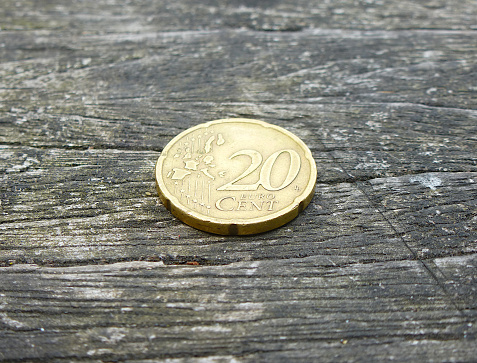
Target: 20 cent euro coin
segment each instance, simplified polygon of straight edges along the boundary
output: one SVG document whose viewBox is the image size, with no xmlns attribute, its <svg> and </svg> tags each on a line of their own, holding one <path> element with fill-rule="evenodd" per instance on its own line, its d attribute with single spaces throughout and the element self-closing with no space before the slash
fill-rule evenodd
<svg viewBox="0 0 477 363">
<path fill-rule="evenodd" d="M 174 215 L 187 224 L 200 230 L 223 235 L 243 235 L 264 232 L 281 226 L 295 218 L 311 201 L 314 191 L 317 173 L 315 162 L 309 149 L 298 137 L 283 128 L 257 120 L 237 118 L 217 120 L 195 126 L 181 133 L 169 142 L 158 159 L 155 170 L 156 184 L 159 195 L 166 208 Z"/>
</svg>

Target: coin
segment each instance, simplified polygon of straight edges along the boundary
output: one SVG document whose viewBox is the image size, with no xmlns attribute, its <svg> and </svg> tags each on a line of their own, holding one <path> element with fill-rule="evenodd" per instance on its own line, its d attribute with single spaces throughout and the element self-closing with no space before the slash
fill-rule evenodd
<svg viewBox="0 0 477 363">
<path fill-rule="evenodd" d="M 163 203 L 172 214 L 187 224 L 200 230 L 223 235 L 242 235 L 260 233 L 279 227 L 295 218 L 311 201 L 314 191 L 317 173 L 315 162 L 309 149 L 298 137 L 283 128 L 257 120 L 236 118 L 217 120 L 198 125 L 184 131 L 170 141 L 163 150 L 156 164 L 155 173 L 157 190 Z"/>
</svg>

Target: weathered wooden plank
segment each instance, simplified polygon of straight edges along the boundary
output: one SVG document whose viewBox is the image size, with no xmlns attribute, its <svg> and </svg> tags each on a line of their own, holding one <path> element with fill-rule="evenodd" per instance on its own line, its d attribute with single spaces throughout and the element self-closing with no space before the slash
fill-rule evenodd
<svg viewBox="0 0 477 363">
<path fill-rule="evenodd" d="M 240 361 L 306 359 L 319 357 L 326 362 L 350 356 L 354 360 L 379 360 L 396 354 L 397 361 L 451 358 L 457 360 L 473 360 L 475 351 L 473 337 L 475 327 L 451 305 L 449 299 L 418 261 L 405 261 L 332 267 L 323 267 L 322 256 L 281 261 L 242 262 L 223 266 L 190 267 L 170 266 L 152 262 L 121 263 L 104 266 L 53 268 L 23 265 L 2 269 L 1 302 L 1 320 L 5 330 L 0 337 L 0 357 L 7 360 L 15 358 L 20 350 L 25 359 L 39 360 L 45 358 L 62 360 L 92 358 L 107 360 L 160 358 L 221 357 L 234 357 Z M 438 264 L 455 265 L 456 259 L 443 259 Z"/>
<path fill-rule="evenodd" d="M 403 177 L 395 178 L 375 179 L 369 181 L 370 187 L 365 187 L 369 196 L 381 206 L 384 215 L 398 232 L 402 233 L 403 239 L 409 246 L 423 258 L 442 256 L 462 255 L 477 252 L 477 173 L 424 173 Z"/>
<path fill-rule="evenodd" d="M 143 0 L 125 3 L 117 1 L 99 1 L 89 0 L 67 5 L 58 0 L 37 2 L 33 0 L 3 0 L 0 12 L 2 20 L 2 29 L 11 30 L 52 29 L 68 33 L 79 33 L 85 31 L 92 33 L 132 32 L 162 30 L 245 28 L 263 31 L 296 31 L 307 28 L 366 29 L 476 29 L 477 6 L 473 0 L 463 0 L 456 2 L 449 2 L 444 0 L 364 1 L 343 0 L 338 4 L 328 1 L 279 1 L 269 0 L 256 2 L 248 0 L 224 1 L 207 0 L 199 2 L 191 0 L 170 3 L 162 1 L 153 1 Z"/>
<path fill-rule="evenodd" d="M 459 254 L 474 253 L 476 246 L 475 205 L 477 198 L 477 173 L 448 173 L 421 174 L 390 178 L 373 179 L 356 185 L 327 180 L 318 184 L 315 198 L 303 215 L 285 227 L 264 235 L 248 237 L 229 237 L 213 236 L 190 228 L 173 218 L 159 202 L 155 192 L 152 171 L 158 153 L 134 151 L 35 149 L 19 147 L 9 147 L 2 150 L 6 160 L 6 178 L 2 181 L 4 193 L 2 199 L 2 251 L 0 255 L 3 264 L 24 262 L 41 264 L 144 259 L 162 259 L 166 262 L 183 262 L 195 260 L 207 264 L 225 263 L 239 260 L 295 257 L 325 254 L 341 255 L 345 261 L 402 259 L 415 254 L 423 258 Z M 336 167 L 331 158 L 322 153 L 316 158 L 322 175 L 331 176 Z"/>
<path fill-rule="evenodd" d="M 102 119 L 139 120 L 151 125 L 151 112 L 171 107 L 166 103 L 191 101 L 212 102 L 295 103 L 306 101 L 321 104 L 341 102 L 352 103 L 416 103 L 439 107 L 475 109 L 475 55 L 476 48 L 474 32 L 464 31 L 431 32 L 425 31 L 379 31 L 369 32 L 357 31 L 309 30 L 297 33 L 270 33 L 236 30 L 222 31 L 104 35 L 82 35 L 66 37 L 53 33 L 28 32 L 20 37 L 24 46 L 18 47 L 18 32 L 1 32 L 0 39 L 3 45 L 0 72 L 2 76 L 2 97 L 9 101 L 4 113 L 13 110 L 13 115 L 38 111 L 58 117 L 70 115 L 98 117 Z M 45 115 L 28 115 L 34 119 Z M 421 115 L 416 114 L 413 121 L 419 120 Z"/>
<path fill-rule="evenodd" d="M 449 258 L 440 258 L 432 260 L 429 266 L 443 276 L 446 281 L 446 288 L 451 293 L 454 300 L 458 301 L 467 314 L 472 315 L 476 311 L 477 293 L 477 287 L 476 283 L 477 279 L 477 259 L 474 253 L 473 255 L 468 255 Z M 473 324 L 475 325 L 475 320 Z"/>
<path fill-rule="evenodd" d="M 24 262 L 41 264 L 48 263 L 109 262 L 140 259 L 162 259 L 166 262 L 196 261 L 206 264 L 217 264 L 240 260 L 282 258 L 326 254 L 341 255 L 344 261 L 403 259 L 410 255 L 394 231 L 370 203 L 364 194 L 351 184 L 343 183 L 320 184 L 317 189 L 317 197 L 303 215 L 285 227 L 264 235 L 245 237 L 231 237 L 215 236 L 192 229 L 175 219 L 160 203 L 156 195 L 152 170 L 158 153 L 134 151 L 37 149 L 18 147 L 4 148 L 4 155 L 8 156 L 7 177 L 2 182 L 5 192 L 2 201 L 2 250 L 0 258 L 3 264 Z M 332 160 L 323 154 L 317 156 L 321 172 L 335 168 Z"/>
</svg>

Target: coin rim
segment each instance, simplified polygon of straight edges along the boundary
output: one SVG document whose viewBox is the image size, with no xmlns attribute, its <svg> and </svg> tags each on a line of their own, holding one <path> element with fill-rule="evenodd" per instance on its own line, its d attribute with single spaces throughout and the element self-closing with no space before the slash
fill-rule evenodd
<svg viewBox="0 0 477 363">
<path fill-rule="evenodd" d="M 289 131 L 279 126 L 258 120 L 245 118 L 228 118 L 215 120 L 200 124 L 187 129 L 182 132 L 173 138 L 164 148 L 156 163 L 155 170 L 156 188 L 160 198 L 167 209 L 175 216 L 185 223 L 193 227 L 207 232 L 224 235 L 245 235 L 265 232 L 279 227 L 294 219 L 311 201 L 314 193 L 316 183 L 317 173 L 316 165 L 310 150 L 302 140 Z M 306 158 L 310 164 L 310 179 L 304 190 L 300 195 L 296 197 L 290 205 L 272 214 L 262 217 L 257 217 L 250 219 L 233 218 L 229 219 L 222 218 L 210 217 L 204 215 L 183 207 L 178 198 L 170 193 L 167 188 L 163 179 L 162 168 L 164 161 L 173 145 L 186 135 L 198 129 L 206 128 L 218 123 L 250 123 L 273 129 L 290 137 L 303 149 Z"/>
</svg>

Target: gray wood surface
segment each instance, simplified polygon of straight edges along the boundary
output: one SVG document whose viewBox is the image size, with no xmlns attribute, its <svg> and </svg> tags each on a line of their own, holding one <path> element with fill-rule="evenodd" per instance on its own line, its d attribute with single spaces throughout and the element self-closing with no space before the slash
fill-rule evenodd
<svg viewBox="0 0 477 363">
<path fill-rule="evenodd" d="M 473 361 L 477 360 L 477 2 L 472 0 L 266 1 L 237 0 L 117 1 L 1 0 L 0 17 L 0 361 L 38 362 L 121 361 L 137 362 L 374 361 L 422 362 Z M 308 208 L 295 220 L 281 228 L 260 235 L 240 237 L 215 236 L 188 227 L 170 215 L 155 194 L 153 167 L 162 149 L 173 136 L 198 123 L 226 117 L 250 117 L 273 123 L 296 133 L 311 149 L 318 167 L 316 194 Z"/>
</svg>

